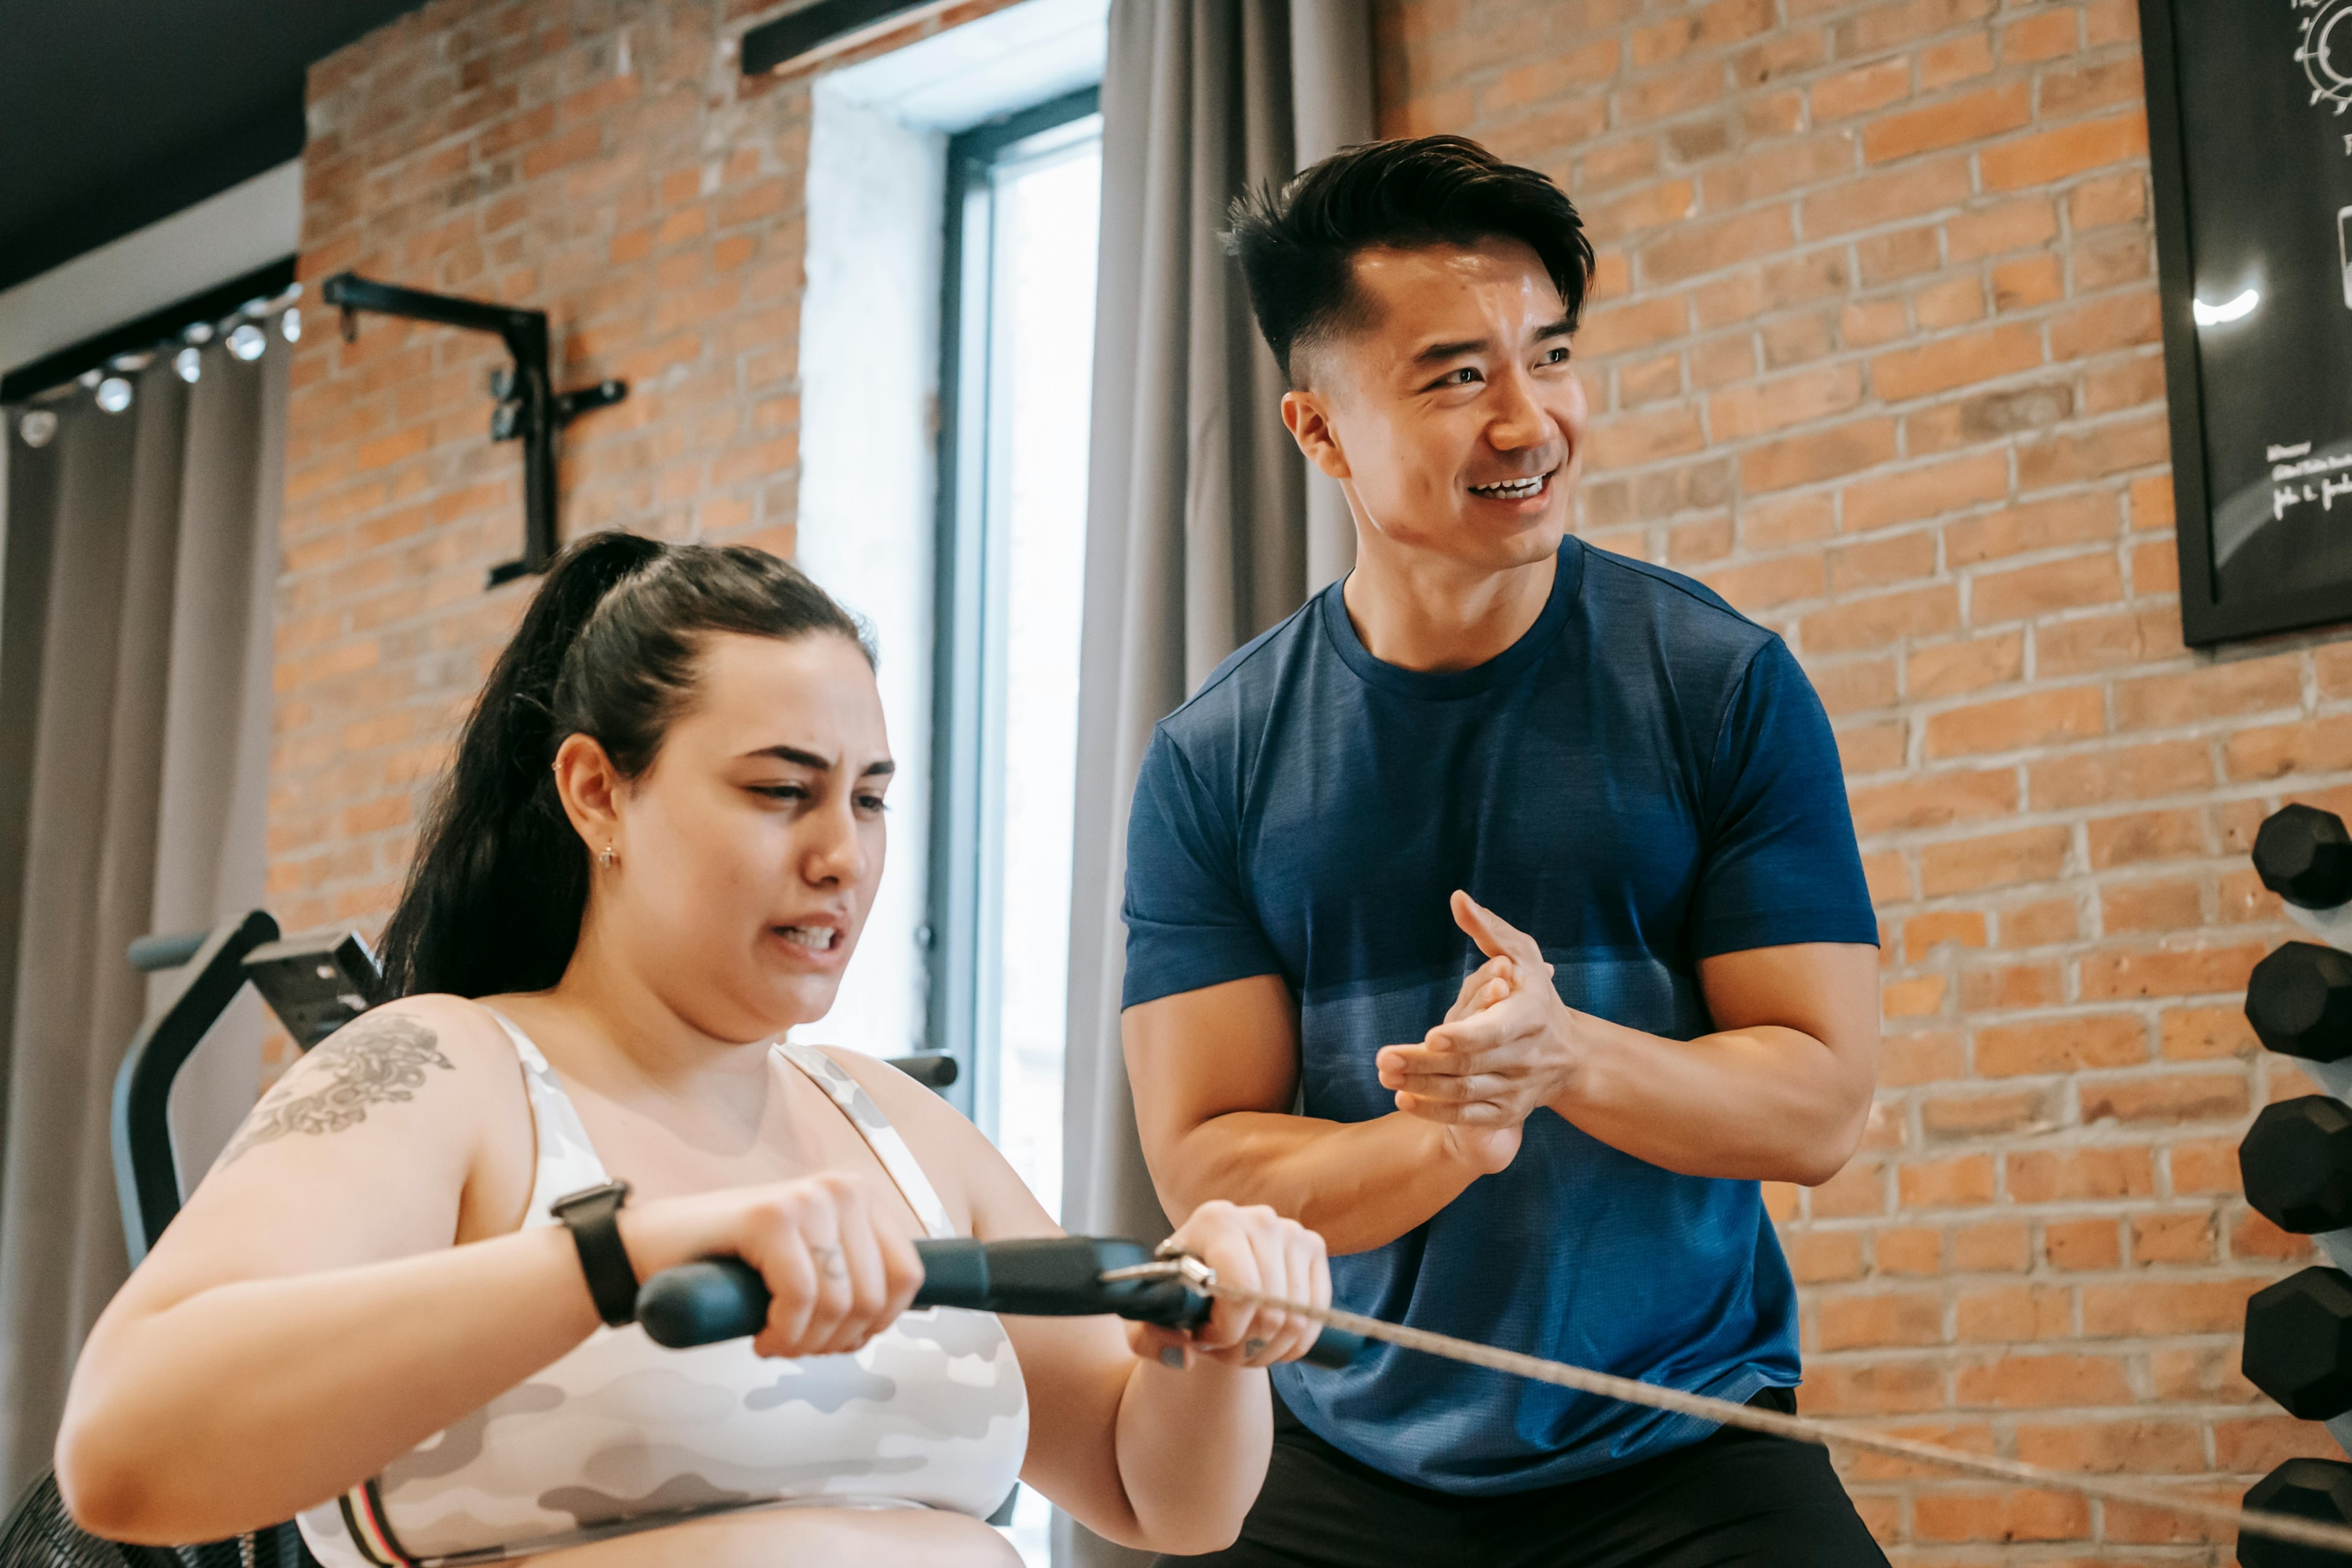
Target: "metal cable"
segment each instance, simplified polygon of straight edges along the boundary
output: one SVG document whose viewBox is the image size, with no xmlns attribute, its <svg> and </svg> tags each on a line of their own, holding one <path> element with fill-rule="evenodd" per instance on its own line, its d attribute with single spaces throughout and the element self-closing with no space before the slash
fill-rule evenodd
<svg viewBox="0 0 2352 1568">
<path fill-rule="evenodd" d="M 1803 1442 L 1893 1456 L 2032 1487 L 2054 1488 L 2231 1527 L 2240 1532 L 2352 1554 L 2352 1528 L 2180 1496 L 2146 1483 L 2077 1474 L 1831 1424 L 1819 1418 L 1789 1415 L 1685 1392 L 1397 1324 L 1334 1308 L 1317 1308 L 1212 1279 L 1195 1287 L 1237 1303 L 1290 1313 L 1402 1347 L 1597 1395 Z"/>
</svg>

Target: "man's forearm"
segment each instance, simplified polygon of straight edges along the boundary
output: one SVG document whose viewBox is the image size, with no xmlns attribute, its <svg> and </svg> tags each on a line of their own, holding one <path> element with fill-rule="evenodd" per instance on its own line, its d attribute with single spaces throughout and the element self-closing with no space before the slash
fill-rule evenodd
<svg viewBox="0 0 2352 1568">
<path fill-rule="evenodd" d="M 1550 1108 L 1587 1133 L 1636 1158 L 1685 1174 L 1818 1184 L 1841 1170 L 1858 1147 L 1872 1098 L 1872 1079 L 1812 1036 L 1780 1026 L 1759 1026 L 1679 1042 L 1579 1013 L 1575 1017 L 1579 1067 L 1573 1087 L 1550 1102 Z"/>
<path fill-rule="evenodd" d="M 1354 1124 L 1284 1114 L 1238 1111 L 1209 1118 L 1182 1135 L 1163 1160 L 1154 1161 L 1156 1184 L 1170 1217 L 1179 1223 L 1200 1203 L 1217 1196 L 1239 1204 L 1263 1204 L 1319 1233 L 1331 1255 L 1367 1251 L 1391 1242 L 1430 1219 L 1486 1172 L 1462 1151 L 1467 1129 L 1454 1129 L 1398 1112 Z"/>
</svg>

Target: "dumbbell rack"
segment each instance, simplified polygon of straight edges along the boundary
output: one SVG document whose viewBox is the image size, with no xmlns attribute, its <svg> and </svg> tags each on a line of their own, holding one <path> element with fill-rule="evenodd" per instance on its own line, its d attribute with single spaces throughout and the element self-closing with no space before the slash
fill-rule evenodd
<svg viewBox="0 0 2352 1568">
<path fill-rule="evenodd" d="M 2326 1091 L 2265 1107 L 2240 1146 L 2241 1173 L 2249 1204 L 2286 1232 L 2310 1235 L 2327 1262 L 2314 1265 L 2252 1296 L 2247 1304 L 2242 1369 L 2249 1380 L 2298 1418 L 2324 1421 L 2340 1447 L 2352 1453 L 2352 836 L 2335 814 L 2292 804 L 2264 821 L 2252 857 L 2263 883 L 2284 900 L 2290 917 L 2317 941 L 2290 941 L 2264 958 L 2250 976 L 2245 1012 L 2263 1047 L 2288 1056 Z M 2352 1462 L 2296 1458 L 2281 1464 L 2246 1493 L 2244 1506 L 2336 1523 L 2352 1523 Z M 2345 1559 L 2253 1538 L 2242 1538 L 2237 1550 L 2242 1568 L 2271 1568 Z"/>
</svg>

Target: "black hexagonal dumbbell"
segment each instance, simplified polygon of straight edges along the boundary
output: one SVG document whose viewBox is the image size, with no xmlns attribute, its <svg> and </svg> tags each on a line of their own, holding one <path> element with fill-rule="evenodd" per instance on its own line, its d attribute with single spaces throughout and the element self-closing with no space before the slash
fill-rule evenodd
<svg viewBox="0 0 2352 1568">
<path fill-rule="evenodd" d="M 2249 979 L 2244 1013 L 2263 1045 L 2273 1050 L 2315 1061 L 2332 1062 L 2352 1053 L 2352 955 L 2315 943 L 2290 941 L 2259 962 Z"/>
<path fill-rule="evenodd" d="M 2304 1420 L 2326 1421 L 2352 1408 L 2352 1278 L 2331 1267 L 2311 1267 L 2252 1296 L 2247 1302 L 2242 1368 L 2246 1378 L 2294 1416 Z"/>
<path fill-rule="evenodd" d="M 2311 910 L 2332 909 L 2352 900 L 2352 836 L 2337 815 L 2304 805 L 2289 805 L 2265 820 L 2258 831 L 2253 850 L 2254 866 L 2263 884 L 2289 902 Z"/>
<path fill-rule="evenodd" d="M 2330 1096 L 2310 1095 L 2270 1105 L 2258 1117 L 2242 1142 L 2239 1153 L 2243 1189 L 2251 1205 L 2282 1229 L 2299 1234 L 2314 1234 L 2352 1226 L 2352 1110 Z"/>
<path fill-rule="evenodd" d="M 2242 1504 L 2248 1510 L 2277 1513 L 2324 1523 L 2352 1526 L 2352 1463 L 2298 1457 L 2283 1463 L 2246 1492 Z M 2352 1563 L 2352 1556 L 2312 1546 L 2280 1542 L 2242 1532 L 2236 1547 L 2241 1568 L 2334 1568 Z"/>
</svg>

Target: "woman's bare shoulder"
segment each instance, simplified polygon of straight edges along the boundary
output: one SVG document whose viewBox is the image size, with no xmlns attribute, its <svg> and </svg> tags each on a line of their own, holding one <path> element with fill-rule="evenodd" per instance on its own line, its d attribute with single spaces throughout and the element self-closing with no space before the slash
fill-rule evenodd
<svg viewBox="0 0 2352 1568">
<path fill-rule="evenodd" d="M 220 1163 L 226 1166 L 252 1149 L 299 1133 L 325 1133 L 364 1124 L 372 1110 L 446 1098 L 462 1085 L 468 1098 L 478 1088 L 513 1077 L 513 1053 L 491 1015 L 478 1003 L 452 995 L 427 994 L 396 999 L 364 1013 L 309 1051 L 278 1080 L 224 1152 Z"/>
</svg>

